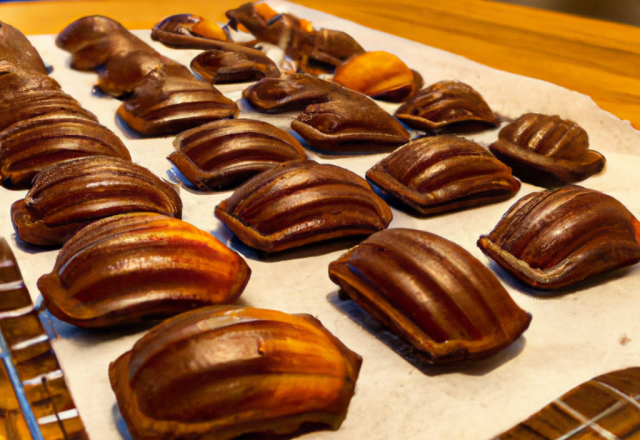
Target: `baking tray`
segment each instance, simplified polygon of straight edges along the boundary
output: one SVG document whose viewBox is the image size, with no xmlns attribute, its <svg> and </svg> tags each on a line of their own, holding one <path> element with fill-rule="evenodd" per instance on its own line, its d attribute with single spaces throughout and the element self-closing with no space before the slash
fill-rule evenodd
<svg viewBox="0 0 640 440">
<path fill-rule="evenodd" d="M 541 189 L 525 183 L 516 197 L 501 203 L 423 218 L 394 208 L 391 228 L 405 227 L 434 232 L 464 247 L 496 273 L 516 302 L 534 316 L 529 330 L 508 348 L 489 359 L 458 367 L 433 367 L 424 363 L 411 347 L 401 341 L 351 302 L 341 302 L 327 274 L 328 264 L 338 258 L 354 242 L 332 242 L 267 256 L 243 246 L 213 215 L 214 207 L 232 192 L 204 194 L 182 187 L 183 219 L 215 235 L 244 256 L 252 270 L 252 277 L 238 304 L 314 315 L 350 348 L 365 358 L 349 413 L 340 430 L 305 434 L 304 439 L 422 439 L 426 438 L 489 439 L 516 424 L 573 387 L 597 375 L 617 369 L 640 365 L 640 320 L 636 317 L 640 302 L 640 267 L 617 270 L 555 296 L 525 288 L 480 253 L 475 244 L 479 236 L 490 232 L 503 214 L 519 197 Z M 620 200 L 631 212 L 640 215 L 640 136 L 629 124 L 598 108 L 587 96 L 541 81 L 499 71 L 443 51 L 386 34 L 310 9 L 282 1 L 270 1 L 272 8 L 308 19 L 316 26 L 349 32 L 366 50 L 384 50 L 394 53 L 422 75 L 427 85 L 444 79 L 463 81 L 479 91 L 504 122 L 527 112 L 555 114 L 578 122 L 589 134 L 592 149 L 602 152 L 608 160 L 605 171 L 581 184 L 602 191 Z M 131 347 L 147 329 L 142 327 L 84 331 L 46 315 L 59 337 L 53 344 L 89 436 L 94 440 L 119 440 L 128 436 L 120 417 L 107 377 L 108 364 Z M 166 158 L 173 150 L 173 137 L 145 139 L 128 129 L 114 114 L 121 101 L 94 92 L 95 74 L 70 70 L 69 54 L 56 48 L 53 35 L 29 37 L 47 64 L 53 67 L 52 77 L 105 125 L 122 138 L 134 160 L 166 180 L 179 181 Z M 0 190 L 0 233 L 10 242 L 34 301 L 39 301 L 36 279 L 52 269 L 58 250 L 44 250 L 17 242 L 10 219 L 9 206 L 27 192 Z M 256 117 L 290 131 L 289 124 L 296 114 L 266 115 L 255 114 L 241 99 L 242 85 L 219 86 L 220 90 L 240 104 L 240 118 Z M 361 176 L 385 154 L 358 156 L 326 156 L 308 152 L 308 158 L 345 167 Z M 150 40 L 148 30 L 135 32 L 160 52 L 187 65 L 199 51 L 169 49 Z M 487 146 L 497 138 L 497 129 L 464 136 Z M 380 103 L 392 113 L 398 105 Z"/>
</svg>

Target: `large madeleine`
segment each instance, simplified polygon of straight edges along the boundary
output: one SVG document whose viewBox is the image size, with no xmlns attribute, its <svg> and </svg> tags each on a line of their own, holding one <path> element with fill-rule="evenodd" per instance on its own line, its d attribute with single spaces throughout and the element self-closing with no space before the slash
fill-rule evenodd
<svg viewBox="0 0 640 440">
<path fill-rule="evenodd" d="M 132 349 L 110 365 L 109 376 L 123 417 L 133 438 L 137 440 L 202 439 L 228 440 L 247 433 L 272 435 L 296 433 L 299 429 L 338 429 L 345 418 L 363 359 L 347 348 L 316 319 L 309 315 L 291 315 L 278 311 L 228 306 L 203 308 L 174 317 L 157 326 L 137 342 Z"/>
<path fill-rule="evenodd" d="M 243 291 L 249 279 L 250 270 L 242 258 L 211 235 L 181 220 L 154 213 L 132 213 L 109 217 L 80 230 L 61 250 L 52 272 L 39 278 L 38 285 L 48 309 L 61 320 L 84 327 L 102 327 L 139 321 L 143 319 L 176 314 L 197 307 L 214 304 L 226 304 L 234 302 Z"/>
</svg>

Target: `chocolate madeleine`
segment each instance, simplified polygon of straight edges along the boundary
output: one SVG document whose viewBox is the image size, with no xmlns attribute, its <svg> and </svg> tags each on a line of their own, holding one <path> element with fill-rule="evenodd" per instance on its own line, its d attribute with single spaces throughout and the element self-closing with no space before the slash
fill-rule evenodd
<svg viewBox="0 0 640 440">
<path fill-rule="evenodd" d="M 121 213 L 149 211 L 180 218 L 182 209 L 180 197 L 174 189 L 145 168 L 121 159 L 103 156 L 94 156 L 66 161 L 47 167 L 35 176 L 31 189 L 24 198 L 14 203 L 11 208 L 11 215 L 18 237 L 26 242 L 39 245 L 61 245 L 82 228 L 99 219 Z"/>
<path fill-rule="evenodd" d="M 193 59 L 190 67 L 206 81 L 212 84 L 233 83 L 252 81 L 260 80 L 265 77 L 280 78 L 280 72 L 277 66 L 271 59 L 261 52 L 256 50 L 251 54 L 218 50 L 209 50 L 200 54 Z"/>
<path fill-rule="evenodd" d="M 634 264 L 640 261 L 640 223 L 619 201 L 598 191 L 571 185 L 559 189 L 536 192 L 523 197 L 510 208 L 490 234 L 481 236 L 477 244 L 482 251 L 519 280 L 535 288 L 553 290 L 564 288 L 603 272 Z"/>
<path fill-rule="evenodd" d="M 471 87 L 459 81 L 440 81 L 420 91 L 412 98 L 399 107 L 395 113 L 397 118 L 412 128 L 425 131 L 431 133 L 446 132 L 464 132 L 477 131 L 499 126 L 499 122 L 481 95 Z"/>
<path fill-rule="evenodd" d="M 527 113 L 499 131 L 499 139 L 490 146 L 491 151 L 502 161 L 513 168 L 513 173 L 526 182 L 545 187 L 555 187 L 583 180 L 603 170 L 606 160 L 600 153 L 588 149 L 589 141 L 587 132 L 573 121 L 561 119 L 558 115 L 550 116 L 539 114 Z"/>
<path fill-rule="evenodd" d="M 634 367 L 608 373 L 594 378 L 576 387 L 548 405 L 540 411 L 513 428 L 497 436 L 493 440 L 513 440 L 592 439 L 596 440 L 631 439 L 637 438 L 640 415 L 638 404 L 640 400 L 640 368 Z"/>
<path fill-rule="evenodd" d="M 278 311 L 228 306 L 199 308 L 172 318 L 155 327 L 109 367 L 109 377 L 122 415 L 134 440 L 205 439 L 229 440 L 244 434 L 254 433 L 268 436 L 291 434 L 312 429 L 338 429 L 345 418 L 355 387 L 362 361 L 361 357 L 347 348 L 311 315 L 291 315 Z"/>
<path fill-rule="evenodd" d="M 532 317 L 517 306 L 492 272 L 463 248 L 437 235 L 422 231 L 393 228 L 376 233 L 329 265 L 329 275 L 332 281 L 340 286 L 346 295 L 369 313 L 422 352 L 429 363 L 440 365 L 487 357 L 499 351 L 517 339 L 529 326 Z"/>
<path fill-rule="evenodd" d="M 420 74 L 412 70 L 397 56 L 385 51 L 370 51 L 354 57 L 344 63 L 337 68 L 332 81 L 376 99 L 393 102 L 401 102 L 415 95 L 423 87 L 423 80 Z"/>
<path fill-rule="evenodd" d="M 520 188 L 520 182 L 511 175 L 510 169 L 479 144 L 460 137 L 443 135 L 416 139 L 395 151 L 366 172 L 366 178 L 386 192 L 423 214 L 431 214 L 466 207 L 491 203 L 511 198 Z"/>
<path fill-rule="evenodd" d="M 247 3 L 237 8 L 226 12 L 231 27 L 237 30 L 239 25 L 243 26 L 259 40 L 280 46 L 284 46 L 285 53 L 298 64 L 299 68 L 308 73 L 320 73 L 320 71 L 328 71 L 354 56 L 364 53 L 364 49 L 349 35 L 340 31 L 323 29 L 315 30 L 310 22 L 288 13 L 279 14 L 264 3 Z"/>
<path fill-rule="evenodd" d="M 175 137 L 174 145 L 177 151 L 171 154 L 168 158 L 192 184 L 202 190 L 217 190 L 235 186 L 244 182 L 255 175 L 265 171 L 280 163 L 293 160 L 301 160 L 306 158 L 304 151 L 296 139 L 288 133 L 262 121 L 246 119 L 216 121 L 184 132 Z"/>
<path fill-rule="evenodd" d="M 33 117 L 18 122 L 0 132 L 0 177 L 3 187 L 13 189 L 29 189 L 35 175 L 44 168 L 62 161 L 81 157 L 102 155 L 131 160 L 128 150 L 117 136 L 105 127 L 83 116 L 72 112 L 61 111 Z"/>
<path fill-rule="evenodd" d="M 225 97 L 209 84 L 195 78 L 187 68 L 161 55 L 114 20 L 99 16 L 83 17 L 71 24 L 57 36 L 56 43 L 59 47 L 72 53 L 71 67 L 81 70 L 97 70 L 99 75 L 98 87 L 114 96 L 128 95 L 117 113 L 135 130 L 145 135 L 157 135 L 175 133 L 212 121 L 236 116 L 239 110 L 234 102 Z"/>
<path fill-rule="evenodd" d="M 297 161 L 284 163 L 255 177 L 236 190 L 229 199 L 223 201 L 215 208 L 215 215 L 225 223 L 245 244 L 264 251 L 273 252 L 333 238 L 357 235 L 369 235 L 387 227 L 392 218 L 391 210 L 371 189 L 365 180 L 350 171 L 333 165 L 321 164 L 311 161 Z"/>
<path fill-rule="evenodd" d="M 173 315 L 198 307 L 209 305 L 233 303 L 239 296 L 248 282 L 251 271 L 242 258 L 211 235 L 181 220 L 159 214 L 138 212 L 112 216 L 93 223 L 74 235 L 61 250 L 51 273 L 41 277 L 37 282 L 47 308 L 54 316 L 66 322 L 83 327 L 103 327 L 137 322 L 146 318 Z"/>
<path fill-rule="evenodd" d="M 303 74 L 293 74 L 281 79 L 265 78 L 246 89 L 242 96 L 258 111 L 270 113 L 298 110 L 303 110 L 292 123 L 291 127 L 306 140 L 309 145 L 323 151 L 377 151 L 396 147 L 410 141 L 410 135 L 399 122 L 368 97 L 336 84 Z"/>
<path fill-rule="evenodd" d="M 224 43 L 229 41 L 229 37 L 225 32 L 218 24 L 200 16 L 189 14 L 175 14 L 164 19 L 155 25 L 151 32 L 151 38 L 173 48 L 182 49 L 207 49 L 218 48 L 214 45 L 218 42 Z"/>
</svg>

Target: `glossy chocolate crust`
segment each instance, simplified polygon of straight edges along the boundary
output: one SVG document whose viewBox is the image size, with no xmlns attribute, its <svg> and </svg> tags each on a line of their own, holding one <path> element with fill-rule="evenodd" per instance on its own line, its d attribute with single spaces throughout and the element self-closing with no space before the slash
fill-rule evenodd
<svg viewBox="0 0 640 440">
<path fill-rule="evenodd" d="M 306 60 L 310 59 L 334 66 L 338 66 L 352 57 L 366 52 L 352 37 L 345 33 L 340 31 L 323 29 L 319 30 L 310 30 L 304 29 L 299 18 L 291 14 L 280 14 L 268 21 L 261 17 L 253 3 L 247 3 L 235 9 L 227 11 L 226 15 L 229 19 L 229 25 L 236 29 L 238 24 L 242 24 L 259 40 L 280 46 L 285 42 L 285 54 L 298 63 L 303 70 L 307 69 Z"/>
<path fill-rule="evenodd" d="M 206 81 L 212 84 L 231 83 L 254 81 L 259 80 L 265 77 L 279 78 L 281 74 L 275 63 L 268 57 L 261 52 L 256 50 L 254 54 L 249 54 L 238 52 L 231 52 L 219 50 L 209 50 L 200 54 L 193 59 L 190 67 Z"/>
<path fill-rule="evenodd" d="M 592 440 L 633 439 L 637 438 L 640 421 L 640 412 L 637 407 L 640 396 L 640 368 L 635 367 L 608 373 L 594 378 L 578 386 L 554 401 L 540 411 L 518 425 L 494 438 L 493 440 L 537 440 L 576 439 Z"/>
<path fill-rule="evenodd" d="M 306 140 L 309 145 L 319 150 L 328 151 L 377 151 L 396 147 L 410 141 L 410 135 L 399 122 L 368 97 L 331 82 L 303 74 L 291 74 L 282 79 L 265 78 L 249 87 L 243 93 L 243 97 L 258 111 L 272 113 L 299 110 L 303 110 L 292 123 L 291 127 Z"/>
<path fill-rule="evenodd" d="M 480 145 L 461 137 L 443 135 L 416 139 L 395 151 L 366 172 L 366 178 L 383 190 L 422 214 L 431 214 L 461 208 L 491 203 L 511 198 L 520 188 L 520 182 L 511 175 L 511 170 Z"/>
<path fill-rule="evenodd" d="M 558 115 L 551 116 L 528 112 L 499 131 L 499 139 L 490 146 L 491 151 L 502 161 L 511 167 L 514 174 L 526 182 L 545 187 L 555 187 L 583 180 L 603 170 L 606 159 L 599 153 L 589 149 L 589 140 L 586 131 L 573 121 L 561 119 Z"/>
<path fill-rule="evenodd" d="M 40 277 L 38 284 L 48 310 L 55 316 L 65 322 L 84 327 L 104 327 L 138 322 L 146 318 L 173 315 L 201 306 L 232 303 L 239 297 L 248 282 L 251 270 L 241 257 L 221 243 L 209 233 L 201 230 L 184 221 L 158 214 L 137 212 L 108 217 L 91 224 L 72 237 L 61 250 L 51 273 Z"/>
<path fill-rule="evenodd" d="M 0 99 L 4 108 L 0 115 L 0 130 L 4 130 L 20 121 L 54 112 L 62 112 L 78 115 L 92 121 L 97 122 L 97 118 L 90 112 L 82 108 L 76 100 L 62 91 L 60 85 L 54 80 L 45 74 L 23 70 L 8 62 L 0 60 Z M 3 28 L 8 26 L 4 23 Z"/>
<path fill-rule="evenodd" d="M 230 42 L 225 33 L 224 39 L 211 38 L 205 35 L 198 34 L 195 28 L 199 25 L 208 21 L 201 17 L 190 14 L 177 14 L 165 18 L 156 24 L 151 31 L 151 39 L 160 42 L 169 47 L 180 49 L 200 49 L 204 50 L 213 49 L 222 49 L 231 47 L 236 45 L 236 43 Z"/>
<path fill-rule="evenodd" d="M 236 190 L 229 199 L 223 201 L 215 208 L 215 215 L 227 225 L 245 244 L 264 251 L 273 252 L 333 238 L 357 235 L 369 235 L 387 227 L 392 218 L 391 209 L 371 189 L 366 181 L 350 171 L 333 165 L 321 164 L 311 161 L 286 162 L 255 177 Z"/>
<path fill-rule="evenodd" d="M 203 308 L 174 317 L 157 326 L 135 344 L 132 350 L 127 352 L 109 366 L 109 377 L 122 415 L 134 440 L 205 439 L 228 440 L 247 433 L 271 435 L 291 434 L 307 427 L 337 430 L 345 418 L 355 387 L 362 361 L 361 357 L 347 348 L 316 319 L 309 315 L 291 315 L 277 311 L 229 306 Z"/>
<path fill-rule="evenodd" d="M 410 127 L 431 133 L 448 132 L 464 132 L 477 131 L 498 126 L 499 122 L 481 95 L 471 87 L 459 81 L 440 81 L 420 91 L 412 98 L 397 109 L 395 116 Z"/>
<path fill-rule="evenodd" d="M 99 16 L 92 16 L 79 19 L 63 30 L 56 39 L 56 45 L 72 54 L 71 67 L 80 70 L 97 70 L 99 75 L 98 87 L 114 96 L 126 95 L 126 99 L 118 110 L 118 114 L 135 130 L 148 136 L 176 133 L 212 121 L 236 116 L 239 111 L 235 103 L 224 96 L 209 84 L 195 78 L 188 68 L 161 55 L 114 20 Z"/>
<path fill-rule="evenodd" d="M 14 203 L 11 208 L 11 215 L 18 237 L 25 242 L 40 245 L 62 245 L 82 228 L 95 221 L 108 216 L 130 212 L 156 212 L 181 219 L 182 204 L 179 196 L 172 186 L 161 180 L 145 168 L 125 160 L 103 156 L 95 156 L 65 161 L 46 168 L 36 175 L 33 181 L 33 186 L 24 198 Z"/>
<path fill-rule="evenodd" d="M 107 155 L 130 160 L 127 149 L 117 136 L 98 123 L 94 115 L 81 107 L 77 101 L 62 91 L 58 83 L 47 76 L 47 71 L 37 52 L 22 33 L 8 25 L 0 22 L 0 100 L 4 109 L 0 114 L 0 183 L 7 189 L 28 189 L 36 173 L 47 166 L 72 158 L 96 155 Z"/>
<path fill-rule="evenodd" d="M 247 119 L 219 120 L 184 132 L 175 137 L 174 146 L 177 151 L 167 157 L 193 185 L 202 190 L 219 190 L 239 185 L 255 175 L 272 168 L 280 163 L 293 160 L 302 160 L 306 158 L 303 148 L 293 136 L 265 122 Z"/>
<path fill-rule="evenodd" d="M 20 31 L 6 23 L 0 22 L 0 60 L 4 61 L 11 64 L 21 70 L 47 75 L 47 70 L 36 49 Z"/>
<path fill-rule="evenodd" d="M 490 234 L 481 236 L 477 244 L 484 253 L 521 281 L 535 288 L 553 290 L 564 288 L 603 272 L 634 264 L 640 261 L 640 223 L 619 201 L 601 192 L 572 185 L 563 188 L 532 193 L 522 198 L 511 207 Z"/>
<path fill-rule="evenodd" d="M 440 365 L 487 357 L 499 351 L 517 339 L 529 326 L 532 317 L 517 306 L 492 272 L 463 248 L 437 235 L 422 231 L 393 228 L 376 233 L 329 265 L 329 275 L 332 281 L 340 286 L 345 294 L 373 316 L 423 353 L 429 363 Z"/>
<path fill-rule="evenodd" d="M 31 187 L 32 180 L 38 172 L 47 167 L 65 160 L 82 157 L 103 155 L 131 161 L 130 154 L 120 139 L 112 132 L 102 125 L 75 113 L 61 111 L 33 117 L 14 124 L 0 133 L 0 177 L 3 187 L 13 189 L 27 189 Z"/>
</svg>

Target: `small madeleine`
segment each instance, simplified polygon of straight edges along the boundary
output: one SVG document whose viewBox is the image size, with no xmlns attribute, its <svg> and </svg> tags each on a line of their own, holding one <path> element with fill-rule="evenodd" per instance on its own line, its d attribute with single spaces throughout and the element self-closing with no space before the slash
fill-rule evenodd
<svg viewBox="0 0 640 440">
<path fill-rule="evenodd" d="M 401 60 L 396 56 L 386 51 L 373 51 L 361 54 L 349 60 L 337 68 L 333 81 L 346 87 L 372 97 L 394 101 L 400 101 L 416 92 L 414 72 Z"/>
<path fill-rule="evenodd" d="M 427 361 L 433 364 L 448 364 L 487 357 L 512 344 L 528 327 L 532 316 L 518 307 L 493 273 L 466 250 L 450 241 L 431 233 L 411 229 L 393 228 L 374 234 L 330 264 L 329 275 L 332 281 L 340 286 L 345 294 L 365 310 L 423 353 Z"/>
</svg>

